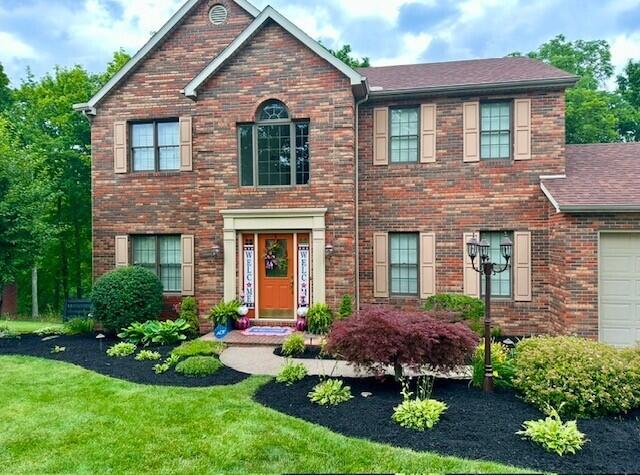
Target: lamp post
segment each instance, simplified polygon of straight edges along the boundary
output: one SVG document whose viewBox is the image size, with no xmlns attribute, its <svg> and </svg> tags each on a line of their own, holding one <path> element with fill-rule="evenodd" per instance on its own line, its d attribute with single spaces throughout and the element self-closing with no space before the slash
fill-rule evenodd
<svg viewBox="0 0 640 475">
<path fill-rule="evenodd" d="M 471 260 L 473 269 L 481 275 L 485 275 L 485 307 L 484 330 L 484 363 L 485 369 L 484 373 L 483 390 L 491 393 L 494 389 L 493 373 L 491 353 L 491 276 L 504 272 L 508 269 L 510 259 L 512 255 L 513 244 L 509 238 L 506 236 L 501 240 L 500 247 L 501 256 L 505 259 L 505 264 L 501 266 L 497 263 L 492 263 L 489 254 L 490 246 L 487 240 L 483 239 L 479 242 L 474 236 L 467 244 L 467 252 Z M 479 255 L 479 260 L 478 267 L 476 267 L 475 260 Z"/>
</svg>

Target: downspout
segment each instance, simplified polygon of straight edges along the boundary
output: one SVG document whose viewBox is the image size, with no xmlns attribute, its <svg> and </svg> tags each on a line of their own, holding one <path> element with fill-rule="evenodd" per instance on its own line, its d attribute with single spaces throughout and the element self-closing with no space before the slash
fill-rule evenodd
<svg viewBox="0 0 640 475">
<path fill-rule="evenodd" d="M 355 278 L 355 303 L 356 311 L 360 311 L 360 252 L 359 247 L 360 243 L 359 238 L 359 106 L 369 99 L 368 87 L 364 98 L 355 102 L 355 267 L 356 271 Z"/>
</svg>

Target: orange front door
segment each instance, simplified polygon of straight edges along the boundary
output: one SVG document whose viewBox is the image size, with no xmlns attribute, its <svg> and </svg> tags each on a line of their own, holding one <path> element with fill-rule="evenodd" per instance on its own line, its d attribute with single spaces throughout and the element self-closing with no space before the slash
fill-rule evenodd
<svg viewBox="0 0 640 475">
<path fill-rule="evenodd" d="M 259 252 L 257 261 L 259 270 L 258 293 L 260 318 L 287 318 L 291 319 L 295 317 L 294 310 L 293 234 L 288 234 L 259 235 Z"/>
</svg>

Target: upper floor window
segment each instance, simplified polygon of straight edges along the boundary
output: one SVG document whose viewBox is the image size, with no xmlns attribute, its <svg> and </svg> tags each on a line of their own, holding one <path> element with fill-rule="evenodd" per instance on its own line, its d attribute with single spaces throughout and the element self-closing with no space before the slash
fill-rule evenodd
<svg viewBox="0 0 640 475">
<path fill-rule="evenodd" d="M 514 237 L 512 232 L 494 231 L 480 233 L 480 239 L 486 239 L 490 245 L 489 255 L 491 262 L 496 263 L 501 267 L 505 264 L 505 260 L 500 250 L 500 242 L 506 236 L 513 242 Z M 499 298 L 509 298 L 512 294 L 512 285 L 513 277 L 511 269 L 511 261 L 507 270 L 502 273 L 491 275 L 491 296 Z M 485 296 L 485 279 L 481 278 L 481 295 Z"/>
<path fill-rule="evenodd" d="M 480 149 L 481 159 L 507 159 L 511 158 L 512 145 L 511 118 L 511 102 L 507 101 L 501 102 L 493 102 L 481 103 L 480 124 L 481 131 L 480 140 Z"/>
<path fill-rule="evenodd" d="M 180 144 L 179 129 L 179 122 L 175 120 L 131 123 L 130 133 L 131 139 L 131 157 L 133 171 L 156 171 L 179 170 L 180 166 L 179 148 Z"/>
<path fill-rule="evenodd" d="M 181 292 L 181 241 L 180 236 L 132 236 L 132 258 L 133 265 L 144 267 L 156 274 L 160 278 L 165 292 Z"/>
<path fill-rule="evenodd" d="M 419 138 L 419 109 L 416 107 L 409 108 L 392 108 L 390 111 L 391 115 L 390 126 L 390 137 L 391 163 L 418 162 Z"/>
<path fill-rule="evenodd" d="M 398 295 L 417 295 L 418 291 L 418 233 L 390 233 L 389 238 L 390 258 L 389 262 L 390 266 L 390 273 L 391 293 Z"/>
<path fill-rule="evenodd" d="M 252 124 L 242 124 L 238 126 L 240 181 L 241 186 L 281 186 L 304 185 L 308 184 L 310 172 L 309 161 L 309 120 L 292 120 L 288 110 L 282 102 L 275 100 L 271 100 L 263 104 L 256 115 L 256 122 Z"/>
</svg>

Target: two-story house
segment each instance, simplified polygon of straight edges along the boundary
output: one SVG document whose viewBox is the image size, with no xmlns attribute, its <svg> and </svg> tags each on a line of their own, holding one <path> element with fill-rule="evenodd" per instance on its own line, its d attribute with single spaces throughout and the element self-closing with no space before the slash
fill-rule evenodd
<svg viewBox="0 0 640 475">
<path fill-rule="evenodd" d="M 260 11 L 245 0 L 189 0 L 107 85 L 86 103 L 76 106 L 92 120 L 93 174 L 93 261 L 95 278 L 117 266 L 140 265 L 158 273 L 170 303 L 185 295 L 196 295 L 202 315 L 220 299 L 242 298 L 256 322 L 294 322 L 297 308 L 324 301 L 334 307 L 344 294 L 354 295 L 359 305 L 388 304 L 415 308 L 428 296 L 444 291 L 481 295 L 484 288 L 465 254 L 465 243 L 474 235 L 489 240 L 495 259 L 499 259 L 499 241 L 507 234 L 515 244 L 510 271 L 494 276 L 492 288 L 498 324 L 509 334 L 569 332 L 627 345 L 640 338 L 640 175 L 633 163 L 640 151 L 635 144 L 565 146 L 564 92 L 577 78 L 551 66 L 524 57 L 351 69 L 271 7 Z"/>
</svg>

